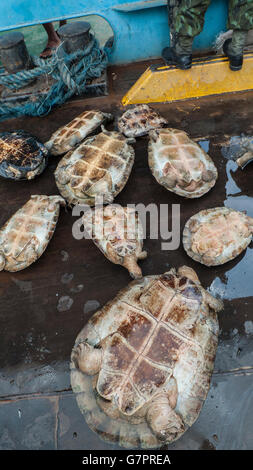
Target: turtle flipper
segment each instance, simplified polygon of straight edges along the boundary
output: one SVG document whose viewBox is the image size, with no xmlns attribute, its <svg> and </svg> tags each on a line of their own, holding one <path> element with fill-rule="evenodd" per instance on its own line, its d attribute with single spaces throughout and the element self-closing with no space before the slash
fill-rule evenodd
<svg viewBox="0 0 253 470">
<path fill-rule="evenodd" d="M 183 422 L 180 416 L 171 408 L 168 396 L 166 393 L 161 393 L 152 401 L 148 409 L 147 414 L 147 421 L 152 430 L 157 437 L 162 441 L 170 442 L 175 440 L 180 435 L 185 431 L 185 427 Z"/>
<path fill-rule="evenodd" d="M 236 162 L 241 169 L 243 169 L 247 166 L 246 165 L 253 161 L 253 151 L 247 151 L 245 154 L 237 159 Z"/>
</svg>

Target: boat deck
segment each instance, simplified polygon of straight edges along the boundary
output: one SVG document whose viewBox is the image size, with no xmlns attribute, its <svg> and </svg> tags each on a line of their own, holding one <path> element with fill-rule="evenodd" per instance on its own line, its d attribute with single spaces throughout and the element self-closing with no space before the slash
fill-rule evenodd
<svg viewBox="0 0 253 470">
<path fill-rule="evenodd" d="M 103 442 L 87 426 L 70 387 L 69 358 L 76 336 L 93 312 L 111 298 L 131 280 L 126 270 L 109 262 L 99 251 L 91 240 L 75 240 L 72 235 L 73 217 L 70 210 L 62 210 L 54 236 L 43 256 L 33 266 L 16 273 L 0 272 L 0 449 L 118 449 L 118 446 Z M 185 254 L 182 243 L 177 251 L 161 251 L 161 239 L 153 240 L 148 235 L 144 245 L 149 257 L 141 263 L 144 275 L 165 272 L 171 267 L 187 264 L 196 270 L 204 287 L 224 298 L 225 310 L 219 314 L 220 334 L 217 356 L 209 394 L 198 419 L 182 438 L 170 445 L 167 449 L 253 449 L 253 348 L 252 344 L 253 324 L 253 298 L 252 277 L 253 255 L 252 245 L 238 258 L 222 266 L 209 268 L 196 263 Z M 147 163 L 147 138 L 137 139 L 135 164 L 127 185 L 114 202 L 123 204 L 134 203 L 181 204 L 181 232 L 187 219 L 199 210 L 222 205 L 245 211 L 253 218 L 253 164 L 248 165 L 243 172 L 221 150 L 228 143 L 231 136 L 239 136 L 243 133 L 253 135 L 253 91 L 167 104 L 154 105 L 169 122 L 171 126 L 185 130 L 195 139 L 203 139 L 219 171 L 218 183 L 206 196 L 195 200 L 185 200 L 158 185 L 149 171 Z M 54 110 L 47 117 L 16 119 L 0 123 L 0 130 L 24 129 L 35 135 L 42 141 L 46 141 L 55 130 L 86 109 L 97 108 L 114 114 L 115 118 L 123 112 L 120 102 L 123 95 L 146 68 L 148 64 L 142 63 L 126 67 L 109 68 L 110 95 L 96 98 L 74 100 Z M 30 182 L 0 181 L 0 226 L 33 194 L 58 194 L 53 173 L 60 158 L 51 158 L 48 167 L 42 175 Z M 116 127 L 116 122 L 107 127 Z"/>
</svg>

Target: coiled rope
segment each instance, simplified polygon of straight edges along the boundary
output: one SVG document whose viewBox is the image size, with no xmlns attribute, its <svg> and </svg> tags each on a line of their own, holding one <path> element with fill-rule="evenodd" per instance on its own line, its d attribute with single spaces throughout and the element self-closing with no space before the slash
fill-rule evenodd
<svg viewBox="0 0 253 470">
<path fill-rule="evenodd" d="M 109 48 L 100 49 L 96 39 L 93 36 L 87 47 L 83 50 L 79 50 L 71 54 L 66 54 L 63 48 L 63 43 L 58 47 L 51 59 L 43 60 L 36 56 L 31 57 L 36 67 L 30 70 L 21 71 L 15 74 L 0 77 L 0 84 L 12 90 L 17 90 L 26 86 L 41 75 L 51 75 L 56 82 L 51 87 L 46 95 L 41 96 L 35 101 L 27 101 L 21 104 L 6 103 L 0 102 L 0 121 L 14 117 L 26 116 L 43 116 L 48 114 L 54 106 L 62 104 L 67 100 L 74 95 L 79 95 L 85 92 L 87 80 L 100 77 L 102 73 L 107 67 L 110 50 Z"/>
</svg>

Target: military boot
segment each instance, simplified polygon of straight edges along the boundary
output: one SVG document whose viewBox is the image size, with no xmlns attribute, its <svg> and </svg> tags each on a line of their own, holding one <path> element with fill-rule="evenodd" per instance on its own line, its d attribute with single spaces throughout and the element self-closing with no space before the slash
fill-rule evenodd
<svg viewBox="0 0 253 470">
<path fill-rule="evenodd" d="M 243 63 L 243 51 L 246 41 L 247 35 L 247 31 L 243 30 L 234 30 L 232 38 L 228 39 L 224 42 L 223 49 L 225 55 L 229 58 L 230 64 L 230 69 L 233 71 L 237 71 L 241 70 Z"/>
<path fill-rule="evenodd" d="M 176 44 L 174 48 L 170 47 L 167 47 L 162 50 L 162 57 L 167 65 L 174 65 L 183 70 L 191 68 L 192 62 L 192 46 L 193 38 L 188 36 L 178 36 Z"/>
</svg>

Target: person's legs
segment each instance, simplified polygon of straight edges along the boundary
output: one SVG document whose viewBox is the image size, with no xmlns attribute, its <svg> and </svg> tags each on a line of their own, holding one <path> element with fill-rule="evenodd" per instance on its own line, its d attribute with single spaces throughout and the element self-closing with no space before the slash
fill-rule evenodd
<svg viewBox="0 0 253 470">
<path fill-rule="evenodd" d="M 177 54 L 192 54 L 192 44 L 195 36 L 196 36 L 202 31 L 204 24 L 204 17 L 211 0 L 182 0 L 179 5 L 174 8 L 173 13 L 173 18 L 174 30 L 177 38 L 176 45 L 176 50 Z"/>
<path fill-rule="evenodd" d="M 228 26 L 228 29 L 237 30 L 244 30 L 248 31 L 253 29 L 253 0 L 230 0 L 229 3 Z"/>
<path fill-rule="evenodd" d="M 54 28 L 53 23 L 47 23 L 43 24 L 43 26 L 45 29 L 47 33 L 48 39 L 46 47 L 40 55 L 41 58 L 47 58 L 51 56 L 52 54 L 52 49 L 56 48 L 60 43 L 60 41 L 59 37 L 56 32 Z"/>
<path fill-rule="evenodd" d="M 173 32 L 175 35 L 175 46 L 173 49 L 168 47 L 162 51 L 162 56 L 167 63 L 176 65 L 182 69 L 187 69 L 191 67 L 192 57 L 192 46 L 194 38 L 197 35 L 202 31 L 204 24 L 204 16 L 211 0 L 180 0 L 177 5 L 173 9 Z"/>
<path fill-rule="evenodd" d="M 246 43 L 247 35 L 248 31 L 253 28 L 253 0 L 229 0 L 228 28 L 233 30 L 233 34 L 232 39 L 228 39 L 224 44 L 223 48 L 225 53 L 230 59 L 230 69 L 236 71 L 242 69 L 243 59 L 243 51 Z"/>
</svg>

